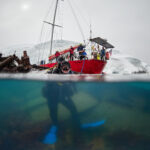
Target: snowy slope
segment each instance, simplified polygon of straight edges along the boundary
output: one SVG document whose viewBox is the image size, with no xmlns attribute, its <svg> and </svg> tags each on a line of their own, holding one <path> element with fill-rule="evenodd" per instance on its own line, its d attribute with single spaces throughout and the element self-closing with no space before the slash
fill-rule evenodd
<svg viewBox="0 0 150 150">
<path fill-rule="evenodd" d="M 123 54 L 120 52 L 116 50 L 114 50 L 110 60 L 108 62 L 105 69 L 103 70 L 108 74 L 131 74 L 141 72 L 150 73 L 150 65 L 147 64 L 136 58 L 132 57 L 128 55 Z M 47 42 L 46 43 L 34 45 L 21 45 L 9 47 L 10 48 L 0 49 L 0 52 L 6 55 L 3 56 L 12 55 L 15 51 L 17 56 L 21 57 L 23 50 L 27 50 L 30 57 L 31 61 L 32 64 L 36 64 L 39 60 L 43 60 L 43 59 L 48 61 L 48 57 L 49 53 L 50 44 L 51 43 Z M 56 40 L 58 41 L 54 41 L 53 48 L 54 46 L 54 51 L 59 50 L 59 51 L 74 45 L 76 45 L 79 43 L 71 42 L 72 41 Z"/>
<path fill-rule="evenodd" d="M 138 59 L 128 55 L 122 54 L 121 52 L 114 50 L 110 60 L 108 62 L 106 68 L 105 66 L 104 72 L 108 73 L 109 74 L 125 74 L 140 73 L 138 72 L 145 73 L 150 73 L 150 65 L 149 65 Z"/>
<path fill-rule="evenodd" d="M 13 46 L 7 48 L 1 49 L 0 50 L 3 54 L 3 56 L 13 55 L 14 53 L 19 57 L 21 58 L 22 55 L 24 50 L 26 50 L 27 51 L 29 56 L 30 56 L 30 60 L 32 64 L 36 64 L 41 60 L 46 60 L 48 62 L 49 51 L 50 47 L 50 42 L 47 42 L 43 43 L 34 45 L 30 44 L 30 45 L 28 44 Z M 78 43 L 70 41 L 58 40 L 57 40 L 53 42 L 53 53 L 58 50 L 59 51 L 63 50 L 70 47 L 71 46 L 77 45 Z"/>
</svg>

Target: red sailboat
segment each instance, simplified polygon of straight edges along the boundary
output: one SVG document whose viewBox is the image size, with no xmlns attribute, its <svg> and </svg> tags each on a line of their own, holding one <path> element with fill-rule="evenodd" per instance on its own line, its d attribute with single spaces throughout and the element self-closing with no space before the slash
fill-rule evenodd
<svg viewBox="0 0 150 150">
<path fill-rule="evenodd" d="M 101 74 L 107 62 L 106 60 L 87 59 L 82 59 L 84 60 L 78 60 L 68 61 L 70 65 L 72 71 L 77 73 L 90 74 Z M 62 26 L 60 26 L 55 24 L 56 15 L 57 11 L 57 7 L 58 7 L 59 0 L 56 0 L 56 5 L 54 13 L 53 23 L 48 23 L 50 22 L 44 21 L 44 22 L 49 24 L 52 25 L 52 29 L 51 40 L 50 54 L 49 61 L 51 62 L 57 57 L 54 53 L 52 56 L 53 39 L 54 29 L 55 26 L 60 27 Z M 90 41 L 102 46 L 106 49 L 110 49 L 114 48 L 114 46 L 107 42 L 108 41 L 99 37 L 95 38 L 91 38 Z M 57 62 L 55 63 L 50 63 L 42 65 L 42 66 L 52 68 L 55 66 L 56 66 Z M 61 57 L 62 56 L 65 55 L 70 52 L 70 48 L 69 48 L 60 52 Z M 79 45 L 77 45 L 72 48 L 75 50 L 77 49 Z"/>
<path fill-rule="evenodd" d="M 91 59 L 87 60 L 83 59 L 85 60 L 79 60 L 69 61 L 71 68 L 71 70 L 78 73 L 89 74 L 101 74 L 107 62 L 105 59 L 105 61 L 103 60 L 99 60 Z M 107 49 L 111 48 L 111 49 L 115 47 L 109 43 L 105 40 L 99 37 L 92 39 L 89 40 L 92 42 L 94 42 L 106 48 Z M 49 63 L 42 66 L 47 67 L 51 68 L 54 67 L 57 63 Z M 64 55 L 68 53 L 69 53 L 70 49 L 71 48 L 64 50 L 60 52 L 60 55 Z M 56 58 L 55 54 L 54 54 L 49 57 L 50 62 Z M 78 47 L 78 45 L 73 47 L 75 51 Z"/>
</svg>

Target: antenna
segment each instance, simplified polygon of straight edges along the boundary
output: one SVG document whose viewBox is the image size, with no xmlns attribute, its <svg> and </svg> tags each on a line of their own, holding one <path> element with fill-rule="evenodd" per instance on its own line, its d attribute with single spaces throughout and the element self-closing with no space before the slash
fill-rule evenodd
<svg viewBox="0 0 150 150">
<path fill-rule="evenodd" d="M 90 22 L 90 39 L 92 39 L 92 26 Z"/>
</svg>

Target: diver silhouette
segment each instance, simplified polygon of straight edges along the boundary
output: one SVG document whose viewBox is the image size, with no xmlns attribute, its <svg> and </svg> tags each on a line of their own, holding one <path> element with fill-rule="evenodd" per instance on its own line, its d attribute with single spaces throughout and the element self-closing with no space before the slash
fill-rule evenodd
<svg viewBox="0 0 150 150">
<path fill-rule="evenodd" d="M 101 125 L 105 123 L 105 120 L 100 121 L 92 123 L 82 124 L 81 126 L 80 122 L 79 115 L 75 106 L 72 100 L 72 97 L 77 91 L 75 84 L 76 83 L 68 82 L 47 82 L 42 91 L 43 95 L 47 100 L 47 102 L 50 114 L 52 120 L 52 124 L 53 124 L 45 137 L 44 141 L 42 142 L 45 144 L 52 144 L 56 143 L 57 139 L 58 122 L 58 104 L 60 103 L 67 107 L 69 111 L 70 111 L 72 116 L 73 122 L 77 129 L 82 128 L 96 127 Z"/>
<path fill-rule="evenodd" d="M 52 124 L 53 124 L 49 131 L 49 132 L 45 138 L 44 143 L 47 144 L 52 144 L 56 142 L 57 140 L 56 134 L 58 127 L 58 104 L 60 103 L 64 105 L 64 106 L 68 108 L 68 109 L 71 113 L 74 122 L 78 127 L 80 124 L 80 120 L 78 115 L 77 110 L 71 98 L 74 93 L 76 92 L 76 88 L 74 83 L 63 82 L 56 83 L 58 82 L 47 82 L 43 89 L 43 95 L 47 100 L 47 102 L 50 114 L 52 120 Z"/>
</svg>

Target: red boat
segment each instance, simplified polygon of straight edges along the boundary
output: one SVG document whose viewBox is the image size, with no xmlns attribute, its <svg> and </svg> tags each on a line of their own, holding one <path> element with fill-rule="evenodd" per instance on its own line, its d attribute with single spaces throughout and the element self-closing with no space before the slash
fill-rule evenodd
<svg viewBox="0 0 150 150">
<path fill-rule="evenodd" d="M 98 60 L 90 59 L 92 60 L 79 60 L 69 61 L 71 68 L 72 71 L 74 72 L 86 74 L 101 74 L 107 62 L 108 61 Z M 98 38 L 90 39 L 91 42 L 94 42 L 100 45 L 105 47 L 106 49 L 110 48 L 114 48 L 115 47 L 110 44 L 105 40 L 99 37 Z M 43 65 L 41 66 L 52 68 L 58 63 L 50 63 L 48 64 Z M 68 51 L 71 49 L 68 49 L 61 51 L 60 54 L 63 55 L 70 52 Z M 51 55 L 49 58 L 50 61 L 55 59 L 56 57 L 55 55 Z M 74 49 L 77 49 L 78 47 L 79 46 L 75 46 Z"/>
<path fill-rule="evenodd" d="M 91 60 L 88 59 L 84 60 L 79 60 L 69 61 L 70 66 L 72 71 L 74 72 L 86 74 L 98 74 L 102 73 L 103 70 L 107 62 L 108 61 L 100 60 L 95 60 L 98 58 L 95 58 Z M 56 20 L 57 9 L 59 4 L 59 0 L 56 0 L 56 2 L 54 14 L 53 21 L 52 23 L 50 22 L 45 21 L 43 22 L 52 26 L 51 39 L 50 50 L 50 54 L 49 61 L 51 61 L 55 59 L 56 58 L 55 54 L 52 55 L 53 44 L 54 30 L 55 27 L 59 27 L 62 28 L 62 26 L 55 24 Z M 97 44 L 102 46 L 106 48 L 106 49 L 110 48 L 114 48 L 114 46 L 113 46 L 107 42 L 108 41 L 99 37 L 96 38 L 92 39 L 89 40 L 92 42 L 97 43 Z M 47 64 L 41 66 L 52 68 L 57 64 L 55 63 L 51 63 Z M 61 56 L 66 54 L 69 53 L 70 49 L 67 49 L 60 52 L 60 54 Z M 90 30 L 90 37 L 92 37 L 92 30 Z M 76 49 L 77 49 L 79 45 L 78 45 L 73 48 Z M 74 15 L 76 14 L 74 13 L 73 13 Z M 81 28 L 80 29 L 81 31 Z M 85 39 L 84 40 L 85 42 Z"/>
</svg>

